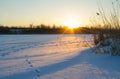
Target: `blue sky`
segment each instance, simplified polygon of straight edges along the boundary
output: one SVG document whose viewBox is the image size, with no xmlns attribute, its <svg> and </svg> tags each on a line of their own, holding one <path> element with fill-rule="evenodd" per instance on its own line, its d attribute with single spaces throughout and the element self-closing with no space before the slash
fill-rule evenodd
<svg viewBox="0 0 120 79">
<path fill-rule="evenodd" d="M 111 1 L 109 0 L 0 0 L 0 24 L 5 25 L 11 25 L 9 26 L 16 25 L 26 25 L 24 26 L 31 24 L 31 23 L 36 24 L 40 24 L 42 23 L 51 25 L 53 24 L 60 25 L 64 25 L 67 20 L 72 19 L 74 18 L 76 21 L 80 23 L 80 25 L 84 25 L 89 24 L 89 19 L 90 17 L 95 15 L 95 14 L 98 10 L 98 6 L 97 4 L 99 1 L 102 2 L 104 8 L 109 7 L 109 5 L 112 0 Z"/>
</svg>

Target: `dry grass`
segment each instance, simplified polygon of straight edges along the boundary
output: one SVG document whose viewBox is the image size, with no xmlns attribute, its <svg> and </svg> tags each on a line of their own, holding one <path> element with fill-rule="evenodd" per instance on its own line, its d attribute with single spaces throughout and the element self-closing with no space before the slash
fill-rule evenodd
<svg viewBox="0 0 120 79">
<path fill-rule="evenodd" d="M 109 13 L 105 13 L 104 7 L 101 6 L 103 5 L 99 5 L 99 12 L 96 13 L 96 17 L 94 18 L 92 22 L 93 24 L 93 28 L 95 27 L 97 28 L 97 32 L 93 32 L 95 33 L 94 36 L 94 41 L 96 45 L 97 45 L 99 42 L 101 46 L 106 46 L 105 41 L 107 39 L 111 38 L 113 40 L 110 45 L 111 45 L 111 55 L 120 55 L 120 1 L 118 0 L 114 0 L 114 2 L 111 2 L 112 9 L 111 9 Z"/>
</svg>

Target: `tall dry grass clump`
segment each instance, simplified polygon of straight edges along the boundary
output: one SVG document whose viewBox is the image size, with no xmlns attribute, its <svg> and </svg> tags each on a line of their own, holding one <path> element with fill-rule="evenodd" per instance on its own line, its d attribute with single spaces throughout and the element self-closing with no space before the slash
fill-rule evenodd
<svg viewBox="0 0 120 79">
<path fill-rule="evenodd" d="M 103 6 L 102 6 L 100 2 L 99 4 L 99 12 L 96 13 L 96 17 L 95 18 L 92 22 L 94 27 L 92 28 L 95 28 L 94 33 L 94 41 L 95 45 L 102 46 L 102 47 L 109 46 L 110 50 L 109 48 L 110 51 L 108 52 L 112 55 L 120 55 L 120 1 L 118 0 L 113 0 L 115 1 L 111 2 L 112 9 L 108 12 L 106 13 Z"/>
</svg>

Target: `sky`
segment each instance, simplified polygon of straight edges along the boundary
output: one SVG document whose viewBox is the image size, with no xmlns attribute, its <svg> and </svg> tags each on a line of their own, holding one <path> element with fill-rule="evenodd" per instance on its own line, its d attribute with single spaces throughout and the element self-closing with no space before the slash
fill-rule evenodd
<svg viewBox="0 0 120 79">
<path fill-rule="evenodd" d="M 110 6 L 110 1 L 112 1 L 113 0 L 0 0 L 0 23 L 1 25 L 18 26 L 26 26 L 30 24 L 38 25 L 41 24 L 46 24 L 50 25 L 54 24 L 59 25 L 65 25 L 65 23 L 69 20 L 73 20 L 79 23 L 80 26 L 89 24 L 90 22 L 90 17 L 94 16 L 98 10 L 98 5 L 99 1 L 100 1 L 105 8 Z"/>
</svg>

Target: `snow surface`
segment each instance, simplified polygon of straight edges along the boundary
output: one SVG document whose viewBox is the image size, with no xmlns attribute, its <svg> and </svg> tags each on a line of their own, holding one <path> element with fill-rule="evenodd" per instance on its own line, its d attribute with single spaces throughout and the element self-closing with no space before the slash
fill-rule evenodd
<svg viewBox="0 0 120 79">
<path fill-rule="evenodd" d="M 120 62 L 119 64 L 120 57 L 118 56 L 112 56 L 105 54 L 95 54 L 93 51 L 92 47 L 93 43 L 92 35 L 64 35 L 60 34 L 62 35 L 0 35 L 0 79 L 120 79 Z"/>
</svg>

